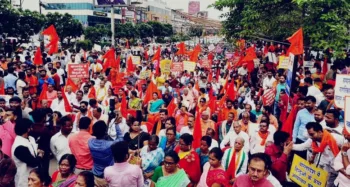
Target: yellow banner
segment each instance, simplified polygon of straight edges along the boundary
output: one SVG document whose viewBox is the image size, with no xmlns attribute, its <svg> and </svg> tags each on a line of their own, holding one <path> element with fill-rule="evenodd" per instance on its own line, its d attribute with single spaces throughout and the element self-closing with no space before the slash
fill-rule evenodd
<svg viewBox="0 0 350 187">
<path fill-rule="evenodd" d="M 168 59 L 160 61 L 160 66 L 162 74 L 163 73 L 170 73 L 171 71 L 171 67 L 172 61 Z"/>
<path fill-rule="evenodd" d="M 196 64 L 195 62 L 189 61 L 183 61 L 184 70 L 187 70 L 189 72 L 193 72 L 195 70 Z"/>
<path fill-rule="evenodd" d="M 282 69 L 288 69 L 289 59 L 289 57 L 284 56 L 280 56 L 279 59 L 279 67 L 277 68 Z"/>
<path fill-rule="evenodd" d="M 137 65 L 141 63 L 141 61 L 140 56 L 132 56 L 132 60 L 133 64 Z"/>
<path fill-rule="evenodd" d="M 328 172 L 320 168 L 316 167 L 316 165 L 310 163 L 297 155 L 294 155 L 294 157 L 291 168 L 289 176 L 290 179 L 297 184 L 302 187 L 312 187 L 310 186 L 317 187 L 325 187 L 326 185 Z"/>
<path fill-rule="evenodd" d="M 139 75 L 140 79 L 145 79 L 150 77 L 151 75 L 151 70 L 147 70 L 147 71 L 140 72 L 140 77 Z"/>
</svg>

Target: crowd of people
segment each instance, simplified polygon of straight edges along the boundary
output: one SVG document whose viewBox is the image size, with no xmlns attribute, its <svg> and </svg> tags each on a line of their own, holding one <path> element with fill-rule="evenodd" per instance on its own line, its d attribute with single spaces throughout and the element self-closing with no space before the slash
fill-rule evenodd
<svg viewBox="0 0 350 187">
<path fill-rule="evenodd" d="M 344 110 L 334 105 L 334 87 L 337 74 L 349 74 L 349 59 L 323 62 L 325 57 L 311 56 L 314 67 L 305 67 L 300 62 L 290 91 L 287 90 L 287 71 L 265 57 L 267 52 L 278 56 L 285 54 L 285 46 L 258 43 L 254 44 L 258 63 L 251 61 L 235 61 L 236 54 L 243 51 L 237 49 L 234 56 L 226 58 L 226 54 L 234 52 L 226 48 L 210 50 L 207 45 L 197 45 L 192 51 L 183 44 L 159 47 L 141 44 L 137 46 L 111 48 L 101 52 L 96 51 L 82 52 L 65 50 L 53 55 L 42 54 L 42 64 L 34 63 L 34 51 L 18 51 L 13 59 L 6 59 L 4 55 L 0 57 L 0 149 L 0 186 L 33 187 L 120 187 L 124 186 L 197 187 L 263 187 L 298 186 L 288 177 L 293 159 L 297 155 L 327 172 L 327 186 L 347 187 L 350 181 L 350 131 L 344 123 Z M 195 61 L 196 65 L 193 71 L 189 70 L 162 72 L 160 61 L 168 58 L 173 62 Z M 69 64 L 89 64 L 89 78 L 71 78 L 68 71 Z M 274 102 L 267 104 L 263 99 L 263 94 L 271 90 L 275 92 Z M 129 63 L 133 56 L 139 56 L 140 64 Z M 210 67 L 203 66 L 203 60 L 210 61 Z M 105 55 L 113 50 L 113 59 Z M 143 76 L 146 71 L 153 72 L 148 76 Z"/>
</svg>

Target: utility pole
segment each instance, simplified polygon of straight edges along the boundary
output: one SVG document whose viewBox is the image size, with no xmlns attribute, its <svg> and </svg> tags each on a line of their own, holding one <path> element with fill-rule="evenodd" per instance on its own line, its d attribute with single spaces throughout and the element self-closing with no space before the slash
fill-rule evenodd
<svg viewBox="0 0 350 187">
<path fill-rule="evenodd" d="M 111 31 L 112 33 L 111 44 L 114 48 L 115 46 L 115 25 L 114 12 L 114 8 L 112 4 L 111 9 Z"/>
</svg>

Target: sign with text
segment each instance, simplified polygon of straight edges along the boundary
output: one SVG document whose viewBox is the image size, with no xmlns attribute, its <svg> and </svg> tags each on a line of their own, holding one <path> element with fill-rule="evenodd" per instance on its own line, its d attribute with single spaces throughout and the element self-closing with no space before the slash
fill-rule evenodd
<svg viewBox="0 0 350 187">
<path fill-rule="evenodd" d="M 174 72 L 182 72 L 184 69 L 183 62 L 173 62 L 171 67 L 171 71 Z"/>
<path fill-rule="evenodd" d="M 183 61 L 183 66 L 185 71 L 186 70 L 189 72 L 193 72 L 195 70 L 196 64 L 195 62 L 189 61 Z"/>
<path fill-rule="evenodd" d="M 89 78 L 89 65 L 87 64 L 68 64 L 68 78 Z"/>
<path fill-rule="evenodd" d="M 350 116 L 348 115 L 344 115 L 344 127 L 346 128 L 347 132 L 350 132 Z M 350 97 L 345 97 L 345 109 L 344 113 L 347 114 L 349 113 L 350 109 Z"/>
<path fill-rule="evenodd" d="M 289 57 L 284 56 L 280 56 L 279 59 L 279 69 L 288 69 L 289 61 Z"/>
<path fill-rule="evenodd" d="M 163 73 L 170 73 L 171 71 L 171 67 L 172 61 L 168 59 L 160 61 L 160 66 L 162 74 Z"/>
<path fill-rule="evenodd" d="M 289 55 L 289 60 L 287 72 L 286 88 L 286 92 L 290 97 L 290 90 L 292 83 L 293 79 L 293 75 L 294 61 L 295 55 L 291 53 Z"/>
<path fill-rule="evenodd" d="M 151 75 L 151 70 L 145 70 L 147 71 L 140 72 L 140 77 L 139 75 L 140 79 L 145 79 L 150 77 Z"/>
<path fill-rule="evenodd" d="M 303 63 L 304 69 L 305 67 L 312 68 L 314 67 L 314 65 L 315 62 L 314 61 L 304 61 L 304 65 Z"/>
<path fill-rule="evenodd" d="M 350 75 L 338 74 L 337 73 L 336 80 L 336 84 L 334 90 L 335 90 L 334 99 L 334 103 L 336 107 L 343 109 L 345 108 L 345 97 L 350 96 Z"/>
<path fill-rule="evenodd" d="M 229 59 L 233 58 L 234 54 L 235 53 L 226 53 L 225 55 L 225 59 Z"/>
<path fill-rule="evenodd" d="M 211 64 L 209 60 L 207 59 L 203 59 L 199 62 L 201 62 L 201 67 L 204 68 L 211 68 Z"/>
<path fill-rule="evenodd" d="M 132 56 L 132 60 L 133 64 L 138 65 L 140 64 L 141 60 L 140 56 Z"/>
<path fill-rule="evenodd" d="M 262 99 L 264 107 L 265 106 L 270 106 L 274 103 L 276 95 L 276 90 L 274 89 L 269 89 L 263 94 Z"/>
<path fill-rule="evenodd" d="M 302 187 L 325 187 L 326 185 L 328 172 L 320 168 L 316 167 L 316 165 L 310 163 L 299 156 L 298 155 L 294 155 L 294 157 L 291 168 L 289 176 L 290 179 L 297 184 Z"/>
</svg>

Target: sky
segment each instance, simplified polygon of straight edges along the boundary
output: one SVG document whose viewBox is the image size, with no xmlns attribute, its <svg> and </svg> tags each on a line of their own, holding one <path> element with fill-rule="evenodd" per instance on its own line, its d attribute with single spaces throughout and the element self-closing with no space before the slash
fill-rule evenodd
<svg viewBox="0 0 350 187">
<path fill-rule="evenodd" d="M 200 5 L 201 11 L 208 11 L 208 17 L 212 19 L 221 20 L 219 17 L 223 12 L 221 12 L 212 8 L 206 8 L 211 4 L 213 3 L 217 0 L 198 0 L 196 1 L 200 1 Z M 190 0 L 163 0 L 167 2 L 167 7 L 173 9 L 183 9 L 186 13 L 188 10 L 188 4 Z M 27 9 L 39 11 L 39 5 L 38 7 L 39 1 L 40 0 L 24 0 L 23 7 L 25 9 Z M 45 2 L 45 0 L 41 0 L 44 2 Z"/>
</svg>

